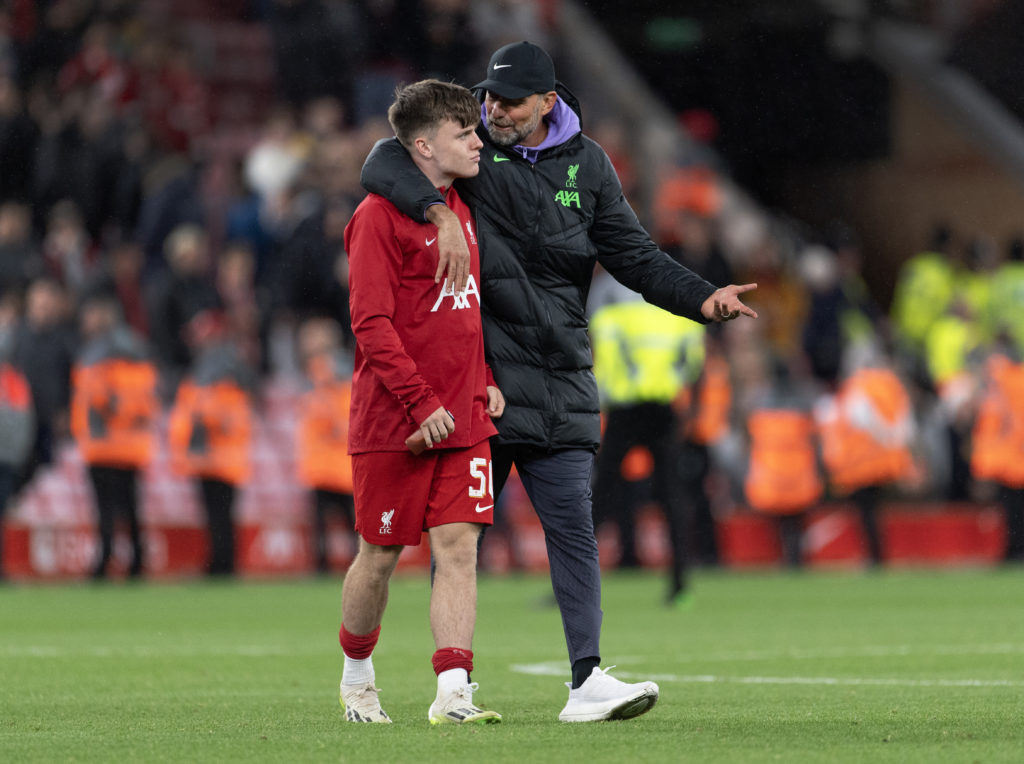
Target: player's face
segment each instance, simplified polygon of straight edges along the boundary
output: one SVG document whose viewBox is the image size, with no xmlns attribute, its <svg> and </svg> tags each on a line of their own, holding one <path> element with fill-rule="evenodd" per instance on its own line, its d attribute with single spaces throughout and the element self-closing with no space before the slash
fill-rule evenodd
<svg viewBox="0 0 1024 764">
<path fill-rule="evenodd" d="M 545 94 L 535 94 L 519 99 L 506 99 L 488 91 L 484 101 L 487 114 L 487 127 L 490 138 L 496 144 L 502 146 L 537 146 L 546 135 L 541 122 L 545 113 L 550 110 L 546 108 L 547 100 Z"/>
<path fill-rule="evenodd" d="M 480 149 L 483 144 L 475 132 L 476 124 L 465 127 L 446 119 L 439 127 L 435 136 L 429 142 L 437 168 L 444 175 L 450 178 L 474 177 L 479 171 Z"/>
</svg>

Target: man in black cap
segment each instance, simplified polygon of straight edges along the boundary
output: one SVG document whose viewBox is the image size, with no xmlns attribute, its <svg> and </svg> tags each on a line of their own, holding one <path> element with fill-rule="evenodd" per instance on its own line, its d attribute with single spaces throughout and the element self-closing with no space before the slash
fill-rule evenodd
<svg viewBox="0 0 1024 764">
<path fill-rule="evenodd" d="M 492 55 L 485 79 L 474 87 L 482 101 L 480 173 L 475 177 L 456 181 L 460 195 L 474 211 L 480 238 L 482 318 L 487 359 L 507 402 L 492 445 L 493 486 L 497 497 L 514 464 L 544 529 L 553 589 L 561 612 L 572 669 L 569 698 L 558 718 L 566 722 L 632 718 L 651 709 L 660 691 L 654 682 L 624 683 L 600 669 L 600 571 L 591 510 L 591 475 L 600 437 L 600 410 L 588 336 L 585 304 L 595 263 L 657 306 L 703 323 L 757 315 L 739 299 L 754 284 L 717 289 L 658 250 L 626 201 L 612 164 L 600 146 L 581 132 L 577 99 L 556 80 L 550 56 L 538 46 L 522 42 L 503 46 Z M 437 223 L 440 255 L 435 280 L 445 277 L 458 293 L 466 286 L 468 261 L 466 234 L 439 194 L 395 140 L 379 142 L 364 165 L 362 180 L 367 190 L 385 196 L 409 217 Z"/>
</svg>

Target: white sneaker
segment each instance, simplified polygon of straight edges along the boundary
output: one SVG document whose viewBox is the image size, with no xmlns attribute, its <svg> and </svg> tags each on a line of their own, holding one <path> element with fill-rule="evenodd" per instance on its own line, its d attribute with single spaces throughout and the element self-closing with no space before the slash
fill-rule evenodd
<svg viewBox="0 0 1024 764">
<path fill-rule="evenodd" d="M 452 692 L 447 693 L 442 696 L 440 692 L 431 705 L 428 712 L 428 719 L 432 725 L 443 724 L 486 724 L 497 723 L 501 721 L 501 715 L 494 711 L 481 709 L 472 703 L 472 695 L 480 686 L 474 682 L 462 686 Z"/>
<path fill-rule="evenodd" d="M 585 682 L 578 688 L 572 689 L 571 683 L 565 683 L 570 689 L 568 702 L 559 715 L 560 722 L 580 722 L 629 719 L 649 711 L 655 704 L 659 696 L 659 689 L 656 683 L 648 681 L 637 683 L 626 683 L 612 677 L 608 673 L 613 666 L 604 672 L 596 666 Z"/>
<path fill-rule="evenodd" d="M 379 690 L 372 682 L 358 685 L 340 685 L 340 703 L 345 709 L 345 717 L 347 721 L 354 722 L 383 723 L 390 724 L 392 720 L 381 707 L 378 696 Z"/>
</svg>

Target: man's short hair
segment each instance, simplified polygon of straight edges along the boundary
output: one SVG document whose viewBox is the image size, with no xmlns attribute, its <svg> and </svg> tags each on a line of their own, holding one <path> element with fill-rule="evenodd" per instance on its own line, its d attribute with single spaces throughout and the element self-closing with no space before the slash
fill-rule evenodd
<svg viewBox="0 0 1024 764">
<path fill-rule="evenodd" d="M 433 134 L 445 120 L 450 120 L 465 128 L 478 123 L 481 116 L 481 105 L 469 90 L 462 86 L 433 79 L 426 79 L 396 88 L 394 101 L 388 109 L 388 119 L 399 141 L 407 148 L 411 148 L 417 136 L 427 133 Z"/>
</svg>

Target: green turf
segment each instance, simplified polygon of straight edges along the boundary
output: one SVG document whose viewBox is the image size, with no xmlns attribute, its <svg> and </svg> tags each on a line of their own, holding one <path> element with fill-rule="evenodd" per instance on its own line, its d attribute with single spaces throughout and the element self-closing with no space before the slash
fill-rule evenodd
<svg viewBox="0 0 1024 764">
<path fill-rule="evenodd" d="M 820 762 L 987 762 L 1024 760 L 1024 570 L 895 571 L 882 573 L 698 574 L 694 581 L 694 602 L 687 610 L 662 607 L 663 579 L 657 575 L 609 575 L 604 583 L 604 659 L 622 679 L 649 677 L 659 680 L 663 697 L 648 715 L 625 722 L 565 725 L 556 720 L 566 697 L 567 666 L 560 622 L 546 578 L 486 578 L 481 581 L 476 653 L 477 701 L 505 715 L 501 725 L 470 728 L 430 727 L 425 716 L 434 691 L 427 613 L 428 584 L 420 577 L 396 579 L 375 662 L 384 705 L 396 723 L 390 726 L 345 724 L 336 698 L 341 661 L 337 645 L 340 581 L 10 586 L 0 587 L 0 761 L 159 761 L 548 762 L 777 761 Z"/>
</svg>

